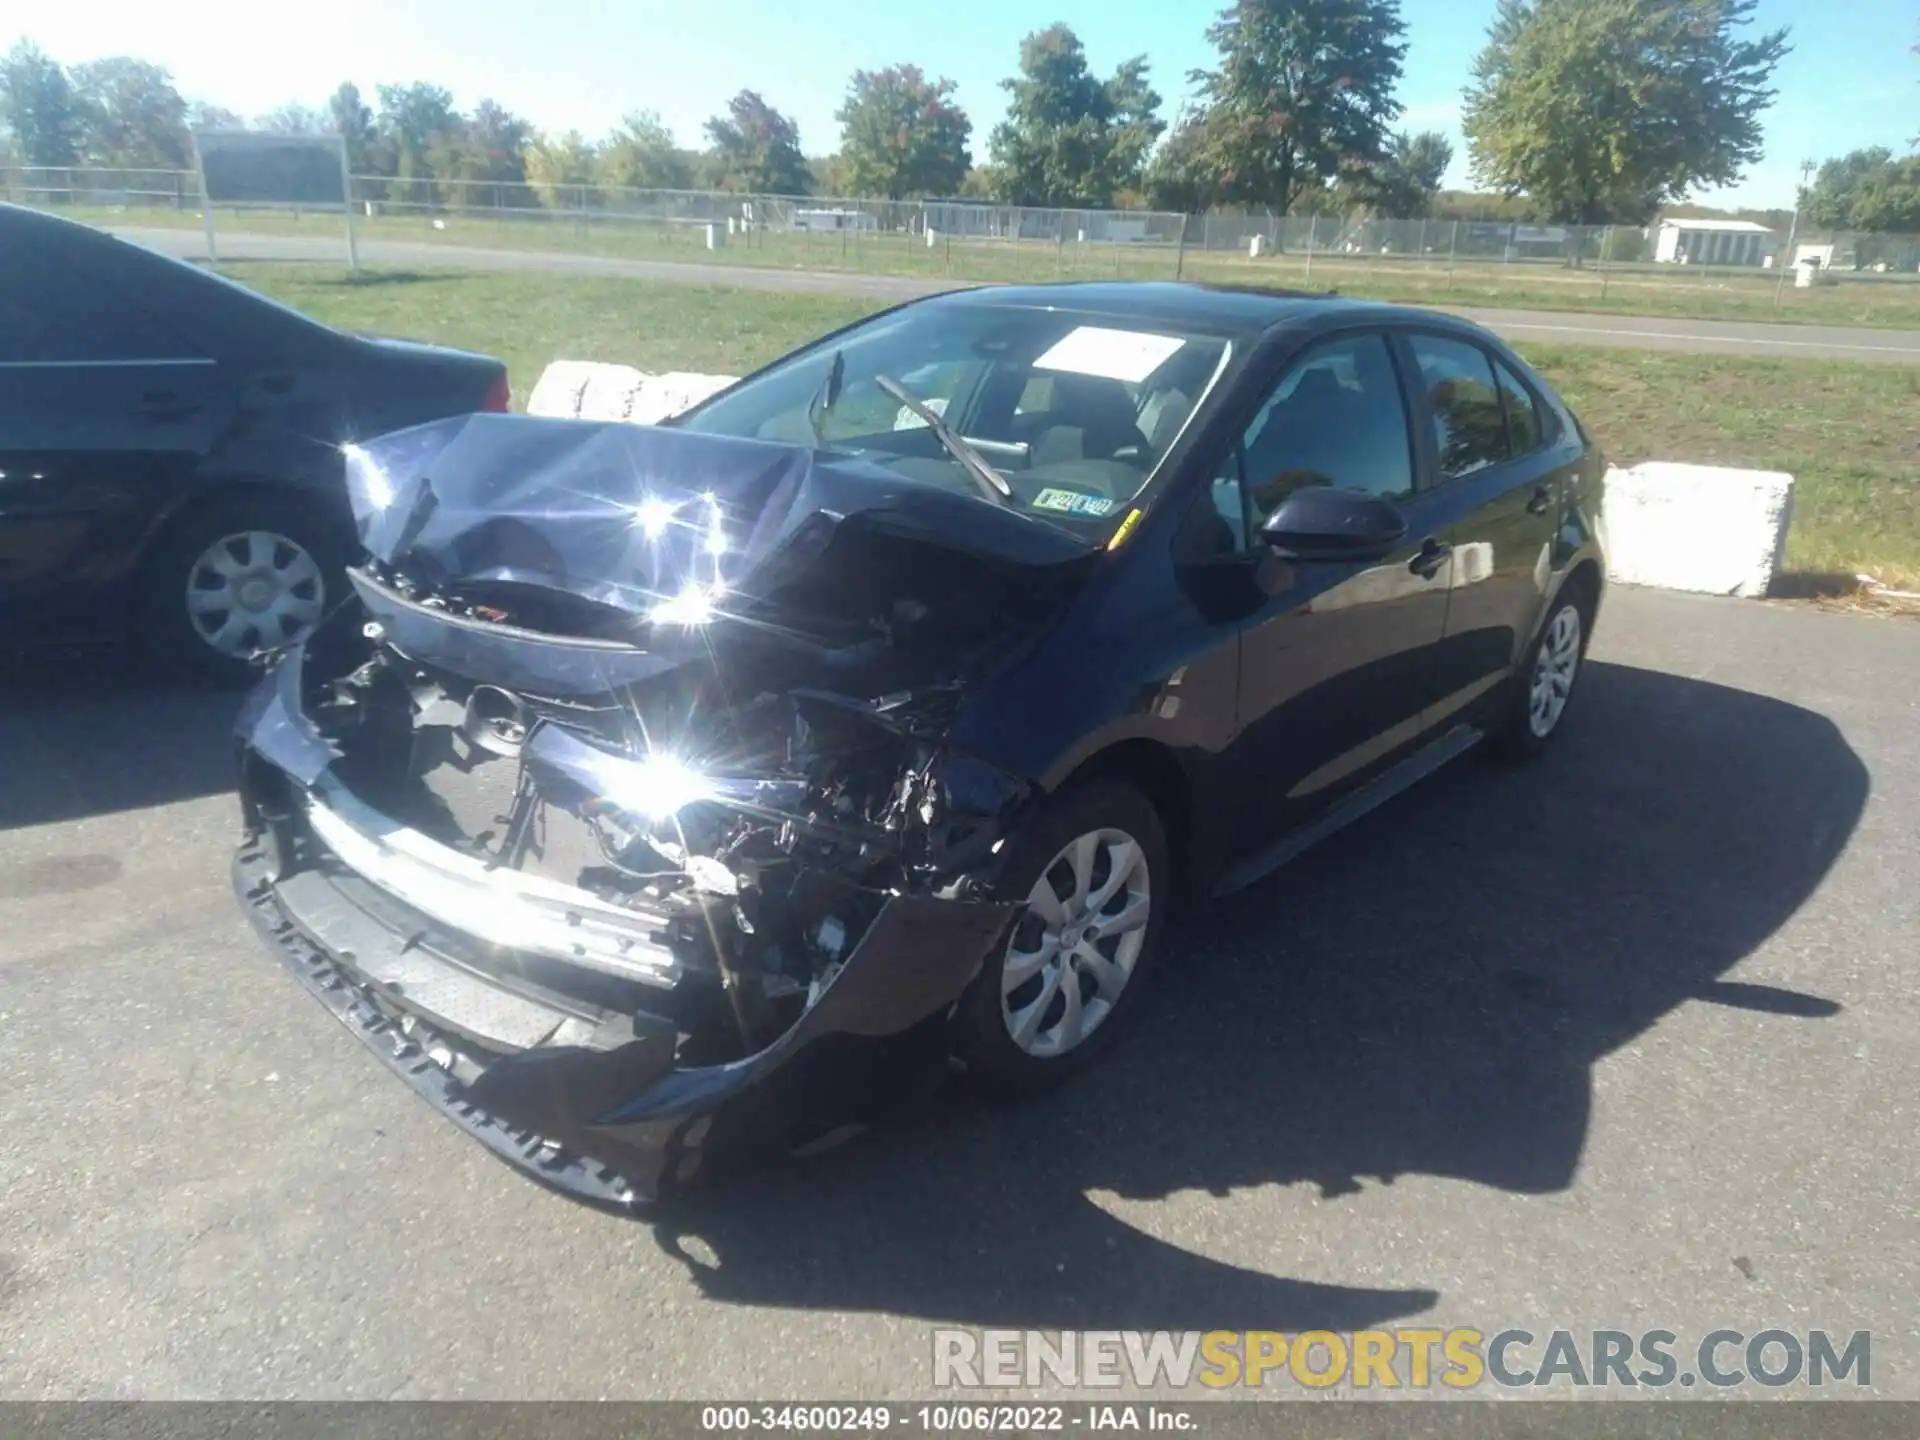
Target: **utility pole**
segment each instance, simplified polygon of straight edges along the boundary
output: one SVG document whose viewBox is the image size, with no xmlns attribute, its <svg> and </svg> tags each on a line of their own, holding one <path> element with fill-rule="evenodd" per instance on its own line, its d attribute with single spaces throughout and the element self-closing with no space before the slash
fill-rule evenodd
<svg viewBox="0 0 1920 1440">
<path fill-rule="evenodd" d="M 1799 215 L 1804 196 L 1816 163 L 1811 160 L 1803 160 L 1801 168 L 1801 184 L 1796 193 L 1795 207 L 1784 254 L 1775 259 L 1779 272 L 1774 303 L 1777 311 L 1780 306 L 1786 281 L 1786 273 L 1793 265 Z"/>
</svg>

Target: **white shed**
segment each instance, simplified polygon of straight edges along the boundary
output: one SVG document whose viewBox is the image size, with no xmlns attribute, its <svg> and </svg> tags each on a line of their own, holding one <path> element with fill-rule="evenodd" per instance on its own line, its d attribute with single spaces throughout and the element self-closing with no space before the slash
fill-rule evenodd
<svg viewBox="0 0 1920 1440">
<path fill-rule="evenodd" d="M 1776 253 L 1778 238 L 1768 227 L 1749 221 L 1713 219 L 1672 219 L 1660 221 L 1657 232 L 1654 259 L 1661 263 L 1762 266 Z"/>
</svg>

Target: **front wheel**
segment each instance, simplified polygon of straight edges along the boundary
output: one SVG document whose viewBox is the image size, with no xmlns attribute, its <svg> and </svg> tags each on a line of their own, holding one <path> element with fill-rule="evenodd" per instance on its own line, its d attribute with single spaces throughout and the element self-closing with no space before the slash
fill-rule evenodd
<svg viewBox="0 0 1920 1440">
<path fill-rule="evenodd" d="M 1163 827 L 1153 806 L 1137 789 L 1103 780 L 1068 792 L 1050 802 L 1015 843 L 996 888 L 1004 898 L 1024 901 L 1027 909 L 1003 953 L 989 962 L 961 1006 L 959 1054 L 987 1088 L 1010 1094 L 1043 1089 L 1089 1066 L 1113 1042 L 1119 1025 L 1137 1005 L 1157 950 L 1173 887 Z"/>
</svg>

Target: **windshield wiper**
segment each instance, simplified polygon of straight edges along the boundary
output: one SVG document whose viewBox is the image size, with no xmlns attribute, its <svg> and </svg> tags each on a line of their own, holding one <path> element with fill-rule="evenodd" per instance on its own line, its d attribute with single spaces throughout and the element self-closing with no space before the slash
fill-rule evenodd
<svg viewBox="0 0 1920 1440">
<path fill-rule="evenodd" d="M 948 452 L 958 460 L 989 498 L 1004 502 L 1015 498 L 1012 487 L 973 447 L 948 425 L 940 414 L 911 393 L 898 381 L 887 375 L 876 373 L 873 378 L 875 384 L 923 420 Z"/>
<path fill-rule="evenodd" d="M 844 357 L 842 351 L 836 350 L 822 384 L 809 403 L 807 416 L 817 446 L 824 448 L 826 443 L 824 426 L 827 415 L 837 403 L 841 393 L 844 377 Z"/>
</svg>

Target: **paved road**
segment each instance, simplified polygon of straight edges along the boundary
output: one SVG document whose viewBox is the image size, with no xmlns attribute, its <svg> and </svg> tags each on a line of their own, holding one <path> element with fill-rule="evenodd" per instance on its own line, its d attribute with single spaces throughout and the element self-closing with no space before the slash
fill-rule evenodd
<svg viewBox="0 0 1920 1440">
<path fill-rule="evenodd" d="M 928 1115 L 642 1223 L 581 1209 L 508 1171 L 408 1094 L 263 953 L 229 897 L 228 698 L 133 685 L 106 659 L 67 671 L 42 660 L 0 710 L 0 1397 L 265 1397 L 838 1396 L 927 1392 L 931 1326 L 1348 1328 L 1376 1323 L 1679 1330 L 1692 1343 L 1715 1327 L 1871 1329 L 1877 1392 L 1920 1399 L 1919 1023 L 1912 945 L 1920 929 L 1920 625 L 1702 598 L 1624 591 L 1614 596 L 1560 747 L 1528 770 L 1464 761 L 1265 883 L 1174 930 L 1159 1005 L 1096 1077 L 1007 1112 L 957 1089 Z"/>
<path fill-rule="evenodd" d="M 1588 314 L 1458 308 L 1453 310 L 1511 340 L 1588 344 L 1715 353 L 1809 357 L 1920 364 L 1920 332 Z M 515 251 L 418 242 L 362 241 L 359 252 L 369 264 L 535 270 L 730 286 L 787 293 L 834 294 L 882 300 L 900 300 L 952 289 L 959 282 L 902 277 L 637 260 L 546 251 Z M 223 260 L 340 261 L 341 242 L 300 237 L 222 233 L 217 242 Z M 200 259 L 206 255 L 204 236 L 189 230 L 120 228 L 116 233 L 171 254 Z"/>
</svg>

